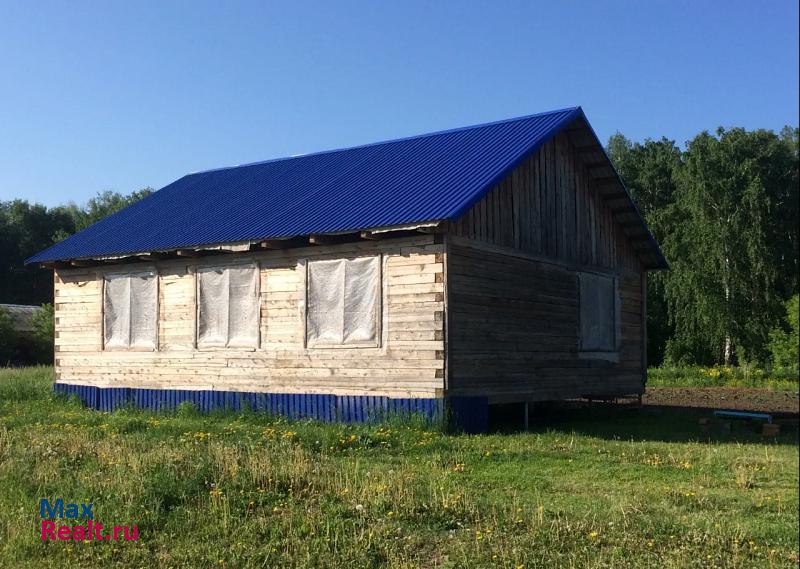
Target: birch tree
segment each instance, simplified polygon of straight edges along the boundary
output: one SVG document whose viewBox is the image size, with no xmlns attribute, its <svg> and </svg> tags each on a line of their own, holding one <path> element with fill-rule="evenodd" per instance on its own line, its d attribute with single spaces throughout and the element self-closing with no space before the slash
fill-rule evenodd
<svg viewBox="0 0 800 569">
<path fill-rule="evenodd" d="M 673 360 L 731 364 L 744 359 L 765 359 L 769 330 L 780 316 L 783 301 L 797 285 L 798 172 L 796 134 L 793 139 L 765 130 L 748 131 L 738 128 L 727 130 L 720 128 L 714 136 L 705 131 L 689 142 L 683 156 L 671 218 L 676 224 L 663 243 L 673 267 L 665 288 L 671 321 L 675 327 L 675 336 L 669 341 L 668 354 Z"/>
</svg>

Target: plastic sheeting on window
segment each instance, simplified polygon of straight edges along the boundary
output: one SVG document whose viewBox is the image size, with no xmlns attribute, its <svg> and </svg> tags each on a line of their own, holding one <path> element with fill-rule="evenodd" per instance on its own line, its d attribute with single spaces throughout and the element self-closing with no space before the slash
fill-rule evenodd
<svg viewBox="0 0 800 569">
<path fill-rule="evenodd" d="M 157 275 L 151 271 L 144 272 L 106 275 L 104 289 L 104 347 L 111 348 L 155 349 L 156 343 L 157 309 Z"/>
<path fill-rule="evenodd" d="M 215 269 L 202 269 L 197 271 L 198 291 L 198 347 L 224 347 L 227 342 L 228 318 L 228 299 L 227 274 L 225 270 L 221 268 Z"/>
<path fill-rule="evenodd" d="M 585 351 L 613 351 L 616 346 L 616 295 L 614 278 L 591 273 L 580 273 L 580 317 L 581 349 Z"/>
<path fill-rule="evenodd" d="M 379 346 L 379 326 L 381 270 L 379 257 L 362 257 L 354 259 L 321 260 L 308 262 L 307 345 L 311 347 L 328 345 Z"/>
<path fill-rule="evenodd" d="M 197 274 L 198 282 L 198 347 L 233 347 L 256 348 L 258 344 L 259 309 L 258 286 L 259 271 L 256 265 L 247 265 L 200 269 Z"/>
<path fill-rule="evenodd" d="M 247 265 L 227 268 L 229 282 L 228 347 L 258 347 L 259 331 L 259 272 L 256 265 Z"/>
</svg>

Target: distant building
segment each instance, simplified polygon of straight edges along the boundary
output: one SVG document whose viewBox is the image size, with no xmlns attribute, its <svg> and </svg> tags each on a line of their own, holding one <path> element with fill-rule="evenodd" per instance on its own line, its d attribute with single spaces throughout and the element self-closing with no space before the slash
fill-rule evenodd
<svg viewBox="0 0 800 569">
<path fill-rule="evenodd" d="M 11 304 L 0 304 L 0 311 L 4 311 L 10 316 L 14 330 L 21 334 L 29 334 L 33 332 L 32 321 L 33 315 L 41 308 L 38 306 Z"/>
<path fill-rule="evenodd" d="M 188 399 L 203 407 L 249 405 L 293 415 L 360 421 L 386 409 L 438 413 L 448 402 L 462 425 L 471 430 L 484 429 L 489 404 L 642 394 L 646 377 L 646 271 L 668 268 L 665 259 L 580 108 L 574 108 L 358 147 L 193 173 L 27 260 L 55 268 L 56 386 L 78 394 L 91 405 L 107 409 L 128 401 L 151 407 L 169 407 Z"/>
</svg>

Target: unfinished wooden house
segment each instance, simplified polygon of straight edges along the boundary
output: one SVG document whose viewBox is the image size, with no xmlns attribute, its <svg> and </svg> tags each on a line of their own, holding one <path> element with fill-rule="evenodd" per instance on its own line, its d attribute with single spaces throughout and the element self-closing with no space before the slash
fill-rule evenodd
<svg viewBox="0 0 800 569">
<path fill-rule="evenodd" d="M 289 414 L 324 419 L 362 420 L 386 409 L 436 414 L 450 407 L 465 428 L 482 430 L 489 404 L 641 394 L 646 375 L 645 272 L 667 267 L 664 257 L 579 107 L 402 139 L 191 174 L 27 260 L 54 268 L 56 339 L 56 389 L 77 394 L 88 404 L 105 410 L 127 402 L 152 407 L 170 407 L 188 399 L 202 407 L 246 405 Z"/>
</svg>

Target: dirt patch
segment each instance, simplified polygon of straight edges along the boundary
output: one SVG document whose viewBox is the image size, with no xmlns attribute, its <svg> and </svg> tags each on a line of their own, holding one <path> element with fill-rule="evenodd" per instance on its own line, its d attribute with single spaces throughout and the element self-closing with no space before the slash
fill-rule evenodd
<svg viewBox="0 0 800 569">
<path fill-rule="evenodd" d="M 650 406 L 705 408 L 710 409 L 725 409 L 798 415 L 800 411 L 800 398 L 797 391 L 785 391 L 751 388 L 730 388 L 724 387 L 702 388 L 693 387 L 689 388 L 648 387 L 643 399 L 643 404 Z"/>
</svg>

